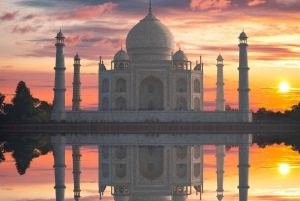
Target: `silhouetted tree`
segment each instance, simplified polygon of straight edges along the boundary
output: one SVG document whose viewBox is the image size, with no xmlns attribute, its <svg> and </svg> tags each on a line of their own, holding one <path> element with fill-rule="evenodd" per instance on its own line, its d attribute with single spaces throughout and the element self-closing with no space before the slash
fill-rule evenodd
<svg viewBox="0 0 300 201">
<path fill-rule="evenodd" d="M 225 111 L 237 111 L 237 109 L 232 108 L 228 105 L 225 106 Z"/>
<path fill-rule="evenodd" d="M 0 91 L 0 113 L 3 112 L 4 105 L 5 95 L 3 95 Z"/>
<path fill-rule="evenodd" d="M 16 93 L 12 101 L 14 108 L 14 115 L 15 119 L 19 121 L 22 120 L 27 120 L 31 117 L 35 115 L 35 103 L 36 101 L 31 94 L 29 89 L 23 81 L 20 81 L 17 86 L 15 93 Z"/>
<path fill-rule="evenodd" d="M 40 155 L 44 155 L 51 151 L 52 151 L 52 147 L 51 143 L 50 138 L 49 136 L 41 135 L 21 136 L 7 135 L 0 135 L 0 148 L 1 152 L 0 157 L 0 163 L 4 161 L 5 159 L 3 153 L 10 152 L 12 152 L 12 157 L 14 158 L 16 167 L 19 174 L 25 174 L 26 171 L 30 166 L 31 161 L 35 158 L 39 157 Z"/>
</svg>

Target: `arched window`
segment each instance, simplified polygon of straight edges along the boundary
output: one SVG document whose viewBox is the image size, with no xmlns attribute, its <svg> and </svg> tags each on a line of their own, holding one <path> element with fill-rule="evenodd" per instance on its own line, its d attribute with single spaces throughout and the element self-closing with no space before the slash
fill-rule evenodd
<svg viewBox="0 0 300 201">
<path fill-rule="evenodd" d="M 126 108 L 126 99 L 122 97 L 118 97 L 120 98 L 117 98 L 116 103 L 116 108 L 122 110 Z"/>
<path fill-rule="evenodd" d="M 181 78 L 182 79 L 177 80 L 176 87 L 176 92 L 187 92 L 187 83 L 185 79 Z"/>
<path fill-rule="evenodd" d="M 149 85 L 148 88 L 148 93 L 154 93 L 154 86 L 153 85 Z"/>
<path fill-rule="evenodd" d="M 124 69 L 124 64 L 122 62 L 119 66 L 119 69 Z"/>
<path fill-rule="evenodd" d="M 125 68 L 126 70 L 128 67 L 128 63 L 126 63 Z"/>
<path fill-rule="evenodd" d="M 200 110 L 200 100 L 197 96 L 194 100 L 194 109 L 196 110 Z"/>
<path fill-rule="evenodd" d="M 116 82 L 116 92 L 126 92 L 126 83 L 125 79 L 121 78 L 119 78 Z"/>
<path fill-rule="evenodd" d="M 176 64 L 173 64 L 173 69 L 176 69 Z"/>
<path fill-rule="evenodd" d="M 177 108 L 180 109 L 186 110 L 187 108 L 187 100 L 185 98 L 181 97 L 177 99 Z"/>
<path fill-rule="evenodd" d="M 116 164 L 116 175 L 120 178 L 124 178 L 126 175 L 126 164 Z"/>
<path fill-rule="evenodd" d="M 194 92 L 199 93 L 200 93 L 200 83 L 199 79 L 195 79 L 194 82 Z"/>
<path fill-rule="evenodd" d="M 179 69 L 183 69 L 183 67 L 182 63 L 179 63 L 178 68 Z"/>
<path fill-rule="evenodd" d="M 116 63 L 114 63 L 114 68 L 115 70 L 118 69 L 118 64 Z"/>
<path fill-rule="evenodd" d="M 116 150 L 116 157 L 121 160 L 125 158 L 126 156 L 126 148 L 121 146 L 122 147 L 117 147 Z"/>
<path fill-rule="evenodd" d="M 102 82 L 102 93 L 106 93 L 109 92 L 109 83 L 107 79 L 105 78 Z"/>
<path fill-rule="evenodd" d="M 184 69 L 187 69 L 187 64 L 185 63 L 184 65 Z"/>
<path fill-rule="evenodd" d="M 102 109 L 108 109 L 109 105 L 108 97 L 107 99 L 106 97 L 102 99 Z"/>
<path fill-rule="evenodd" d="M 151 99 L 148 103 L 148 109 L 154 109 L 154 103 Z"/>
</svg>

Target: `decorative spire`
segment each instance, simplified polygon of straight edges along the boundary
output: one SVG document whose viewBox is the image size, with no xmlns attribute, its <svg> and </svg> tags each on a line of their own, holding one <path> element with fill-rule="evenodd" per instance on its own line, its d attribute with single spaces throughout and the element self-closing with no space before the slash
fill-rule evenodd
<svg viewBox="0 0 300 201">
<path fill-rule="evenodd" d="M 152 11 L 151 4 L 151 0 L 149 2 L 149 13 L 150 15 Z"/>
<path fill-rule="evenodd" d="M 121 46 L 121 51 L 122 49 L 122 44 Z"/>
</svg>

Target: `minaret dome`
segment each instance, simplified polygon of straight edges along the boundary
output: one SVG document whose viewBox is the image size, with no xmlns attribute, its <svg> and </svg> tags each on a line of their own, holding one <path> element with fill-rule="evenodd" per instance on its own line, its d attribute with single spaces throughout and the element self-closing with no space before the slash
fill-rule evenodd
<svg viewBox="0 0 300 201">
<path fill-rule="evenodd" d="M 248 44 L 247 43 L 247 38 L 248 38 L 245 32 L 243 31 L 240 35 L 239 37 L 240 41 L 240 43 Z"/>
</svg>

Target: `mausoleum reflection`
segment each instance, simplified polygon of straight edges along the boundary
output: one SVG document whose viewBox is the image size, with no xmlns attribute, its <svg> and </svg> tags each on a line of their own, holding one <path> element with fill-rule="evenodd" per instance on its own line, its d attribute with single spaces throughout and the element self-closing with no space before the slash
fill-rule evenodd
<svg viewBox="0 0 300 201">
<path fill-rule="evenodd" d="M 180 145 L 176 144 L 172 145 L 127 145 L 98 145 L 98 187 L 100 200 L 106 196 L 113 196 L 115 201 L 143 201 L 148 200 L 171 201 L 185 201 L 192 194 L 196 194 L 201 201 L 204 187 L 203 176 L 205 172 L 204 168 L 203 153 L 204 144 L 192 145 Z M 64 146 L 69 138 L 65 136 L 53 136 L 52 140 L 54 151 L 54 159 L 56 200 L 64 200 L 64 194 L 65 188 L 64 179 L 65 175 L 64 152 Z M 84 144 L 72 144 L 73 173 L 74 191 L 74 199 L 78 201 L 81 197 L 80 181 L 81 167 L 81 149 Z M 224 167 L 225 145 L 218 144 L 216 147 L 216 200 L 223 200 L 223 183 Z M 247 177 L 241 179 L 247 181 Z"/>
</svg>

